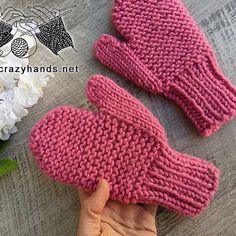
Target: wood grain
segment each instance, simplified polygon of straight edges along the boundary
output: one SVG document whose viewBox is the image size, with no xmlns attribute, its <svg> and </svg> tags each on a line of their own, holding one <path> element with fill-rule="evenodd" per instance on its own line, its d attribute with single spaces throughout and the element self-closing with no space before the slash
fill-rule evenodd
<svg viewBox="0 0 236 236">
<path fill-rule="evenodd" d="M 10 157 L 17 160 L 19 164 L 19 169 L 11 174 L 0 179 L 0 236 L 55 236 L 76 235 L 79 212 L 79 201 L 77 190 L 54 182 L 41 174 L 34 162 L 33 158 L 28 149 L 28 138 L 31 127 L 48 111 L 58 105 L 69 104 L 82 107 L 88 107 L 84 89 L 89 76 L 97 73 L 101 73 L 110 77 L 124 87 L 143 102 L 160 120 L 167 132 L 171 146 L 180 151 L 204 158 L 212 162 L 221 169 L 221 181 L 219 190 L 209 208 L 201 215 L 193 219 L 180 216 L 160 208 L 157 217 L 159 236 L 231 236 L 236 235 L 236 119 L 228 123 L 217 133 L 208 139 L 200 137 L 193 126 L 180 109 L 173 103 L 165 98 L 149 95 L 100 64 L 93 56 L 93 42 L 103 33 L 116 34 L 110 20 L 112 0 L 101 0 L 97 1 L 87 0 L 42 0 L 38 1 L 26 0 L 5 0 L 2 7 L 13 6 L 25 12 L 28 5 L 40 4 L 49 8 L 63 8 L 70 5 L 77 4 L 71 15 L 64 18 L 68 30 L 73 38 L 77 52 L 70 49 L 63 51 L 64 62 L 42 46 L 30 60 L 32 65 L 67 65 L 71 66 L 78 65 L 80 69 L 80 73 L 58 73 L 50 81 L 45 91 L 44 96 L 37 105 L 30 109 L 30 114 L 18 126 L 18 132 L 12 139 L 12 143 L 0 158 Z M 231 1 L 219 0 L 185 0 L 184 2 L 193 16 L 202 28 L 211 43 L 214 47 L 223 70 L 236 85 L 236 0 Z"/>
</svg>

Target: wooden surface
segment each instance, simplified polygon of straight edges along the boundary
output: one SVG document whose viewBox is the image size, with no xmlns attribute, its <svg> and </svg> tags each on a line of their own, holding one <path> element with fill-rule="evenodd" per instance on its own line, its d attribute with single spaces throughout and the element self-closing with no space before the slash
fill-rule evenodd
<svg viewBox="0 0 236 236">
<path fill-rule="evenodd" d="M 210 206 L 203 214 L 196 218 L 186 218 L 160 208 L 157 217 L 157 223 L 160 236 L 236 236 L 236 120 L 226 124 L 220 131 L 210 138 L 204 138 L 200 137 L 193 126 L 186 118 L 182 111 L 172 102 L 162 97 L 149 95 L 98 63 L 94 58 L 92 47 L 95 40 L 103 33 L 115 33 L 110 21 L 112 0 L 42 0 L 38 1 L 24 0 L 3 0 L 3 7 L 13 6 L 26 12 L 26 5 L 39 4 L 52 8 L 62 8 L 66 6 L 76 4 L 77 6 L 71 15 L 64 18 L 68 30 L 72 35 L 78 54 L 70 49 L 63 51 L 64 62 L 55 56 L 42 46 L 38 52 L 31 58 L 31 65 L 51 64 L 56 65 L 78 65 L 81 72 L 68 74 L 58 73 L 50 81 L 42 99 L 31 109 L 28 117 L 18 124 L 18 133 L 13 137 L 11 145 L 0 158 L 10 157 L 17 160 L 19 164 L 19 169 L 7 176 L 0 178 L 0 236 L 71 236 L 76 235 L 76 231 L 79 213 L 79 201 L 77 190 L 71 187 L 58 184 L 44 176 L 38 170 L 28 149 L 28 137 L 30 129 L 38 119 L 51 109 L 58 105 L 69 104 L 82 107 L 88 106 L 84 90 L 88 77 L 96 73 L 101 73 L 110 77 L 127 89 L 135 96 L 143 101 L 146 106 L 158 117 L 165 128 L 171 145 L 179 151 L 201 157 L 212 162 L 221 169 L 221 181 L 219 190 Z M 222 69 L 236 85 L 236 0 L 185 0 L 184 2 L 196 20 L 200 25 L 215 48 Z"/>
</svg>

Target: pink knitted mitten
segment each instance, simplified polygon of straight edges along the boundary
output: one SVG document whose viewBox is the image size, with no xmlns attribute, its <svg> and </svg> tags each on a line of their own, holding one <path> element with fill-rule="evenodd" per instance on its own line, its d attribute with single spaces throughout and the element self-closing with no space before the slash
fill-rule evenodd
<svg viewBox="0 0 236 236">
<path fill-rule="evenodd" d="M 125 203 L 146 203 L 159 204 L 184 215 L 194 216 L 200 213 L 209 203 L 218 186 L 219 178 L 219 170 L 212 164 L 186 154 L 181 154 L 169 147 L 163 128 L 155 117 L 140 102 L 107 78 L 100 76 L 94 76 L 88 83 L 87 92 L 89 100 L 99 108 L 97 112 L 75 108 L 70 106 L 58 107 L 50 112 L 32 128 L 30 139 L 30 147 L 39 165 L 45 174 L 60 182 L 70 184 L 88 191 L 94 190 L 100 177 L 107 179 L 110 185 L 110 198 Z"/>
<path fill-rule="evenodd" d="M 208 136 L 220 128 L 223 123 L 233 118 L 236 113 L 236 90 L 226 77 L 225 78 L 217 64 L 215 56 L 211 47 L 183 5 L 180 0 L 115 0 L 113 11 L 113 22 L 120 33 L 125 37 L 126 41 L 122 42 L 108 35 L 103 35 L 97 42 L 95 46 L 97 56 L 101 62 L 117 72 L 121 74 L 149 92 L 156 94 L 162 93 L 179 104 L 198 129 L 202 135 Z"/>
</svg>

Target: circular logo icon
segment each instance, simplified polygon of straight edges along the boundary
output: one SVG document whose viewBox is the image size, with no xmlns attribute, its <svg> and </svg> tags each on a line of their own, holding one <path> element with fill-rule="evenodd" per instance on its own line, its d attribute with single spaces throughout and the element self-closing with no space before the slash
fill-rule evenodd
<svg viewBox="0 0 236 236">
<path fill-rule="evenodd" d="M 26 40 L 22 38 L 17 38 L 15 39 L 14 39 L 11 45 L 11 50 L 14 55 L 19 58 L 20 58 L 24 57 L 27 53 L 29 49 L 29 46 Z"/>
</svg>

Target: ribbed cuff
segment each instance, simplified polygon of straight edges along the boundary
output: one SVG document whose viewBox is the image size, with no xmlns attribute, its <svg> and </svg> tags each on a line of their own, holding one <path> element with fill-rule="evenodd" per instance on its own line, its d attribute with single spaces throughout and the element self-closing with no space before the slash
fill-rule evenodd
<svg viewBox="0 0 236 236">
<path fill-rule="evenodd" d="M 169 148 L 164 148 L 160 151 L 160 155 L 155 159 L 147 172 L 147 177 L 143 184 L 146 186 L 146 195 L 142 201 L 147 201 L 150 203 L 157 203 L 180 214 L 193 217 L 201 213 L 209 204 L 218 188 L 219 182 L 219 170 L 214 165 L 203 160 L 186 154 L 182 154 Z"/>
<path fill-rule="evenodd" d="M 220 128 L 222 124 L 229 120 L 233 119 L 236 113 L 236 89 L 222 73 L 215 62 L 214 57 L 210 56 L 203 61 L 196 62 L 190 66 L 188 65 L 183 73 L 177 76 L 167 84 L 164 94 L 168 97 L 176 101 L 183 109 L 198 129 L 203 136 L 209 136 Z"/>
</svg>

